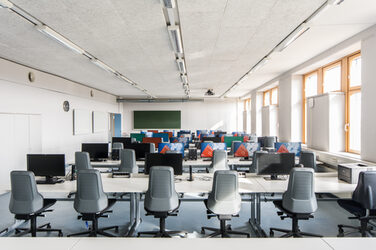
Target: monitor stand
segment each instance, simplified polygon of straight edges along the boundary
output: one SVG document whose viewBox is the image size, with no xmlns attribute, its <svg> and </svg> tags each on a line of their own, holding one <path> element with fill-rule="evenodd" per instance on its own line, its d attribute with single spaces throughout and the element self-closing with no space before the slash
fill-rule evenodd
<svg viewBox="0 0 376 250">
<path fill-rule="evenodd" d="M 49 176 L 45 176 L 45 180 L 37 180 L 36 183 L 39 184 L 52 184 L 61 183 L 65 181 L 62 179 L 58 179 L 57 177 Z"/>
<path fill-rule="evenodd" d="M 285 176 L 278 176 L 278 174 L 271 174 L 270 177 L 264 177 L 264 179 L 269 181 L 278 180 L 287 180 L 287 177 Z"/>
</svg>

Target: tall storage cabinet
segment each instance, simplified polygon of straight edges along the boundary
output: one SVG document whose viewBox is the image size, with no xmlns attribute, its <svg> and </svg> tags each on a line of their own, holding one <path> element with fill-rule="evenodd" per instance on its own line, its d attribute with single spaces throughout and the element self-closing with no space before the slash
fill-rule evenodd
<svg viewBox="0 0 376 250">
<path fill-rule="evenodd" d="M 345 151 L 345 133 L 344 129 L 345 121 L 345 94 L 341 92 L 331 92 L 307 98 L 307 146 L 310 148 L 324 151 L 335 152 Z"/>
</svg>

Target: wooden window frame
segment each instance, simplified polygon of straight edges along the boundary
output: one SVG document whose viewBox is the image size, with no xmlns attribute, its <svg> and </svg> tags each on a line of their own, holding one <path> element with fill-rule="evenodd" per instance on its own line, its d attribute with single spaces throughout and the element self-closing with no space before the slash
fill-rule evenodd
<svg viewBox="0 0 376 250">
<path fill-rule="evenodd" d="M 272 103 L 272 94 L 273 90 L 275 90 L 279 91 L 279 89 L 277 85 L 276 87 L 274 87 L 263 92 L 263 104 L 264 108 L 266 106 L 275 105 L 279 105 L 279 96 L 277 93 L 277 103 L 275 104 Z M 269 94 L 269 105 L 265 105 L 265 96 L 268 92 Z"/>
<path fill-rule="evenodd" d="M 324 92 L 325 84 L 324 80 L 325 76 L 325 72 L 328 70 L 329 70 L 338 66 L 340 66 L 340 88 L 341 89 L 337 90 L 331 92 L 339 92 L 343 91 L 343 72 L 342 72 L 344 67 L 343 66 L 342 59 L 339 60 L 334 62 L 333 62 L 323 67 L 322 68 L 322 93 L 326 93 L 328 92 Z"/>
<path fill-rule="evenodd" d="M 303 75 L 303 85 L 302 94 L 303 98 L 302 107 L 302 115 L 303 119 L 302 124 L 302 143 L 305 144 L 306 142 L 305 138 L 306 136 L 306 131 L 305 126 L 306 128 L 306 123 L 305 118 L 306 114 L 305 110 L 306 100 L 307 99 L 305 91 L 306 83 L 306 79 L 310 76 L 314 74 L 317 74 L 317 85 L 319 81 L 319 70 L 315 70 Z M 319 86 L 317 86 L 317 91 L 319 95 Z M 321 88 L 321 92 L 322 94 L 322 90 Z"/>
</svg>

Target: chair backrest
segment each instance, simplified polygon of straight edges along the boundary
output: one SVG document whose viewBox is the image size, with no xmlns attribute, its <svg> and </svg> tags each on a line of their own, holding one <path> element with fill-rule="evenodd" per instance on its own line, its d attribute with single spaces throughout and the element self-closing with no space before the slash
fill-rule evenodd
<svg viewBox="0 0 376 250">
<path fill-rule="evenodd" d="M 99 171 L 94 169 L 87 169 L 78 171 L 77 178 L 77 192 L 75 196 L 74 205 L 75 210 L 80 213 L 85 214 L 92 214 L 98 213 L 106 208 L 108 204 L 108 199 L 107 195 L 103 192 L 102 180 Z"/>
<path fill-rule="evenodd" d="M 14 214 L 32 214 L 39 210 L 43 207 L 43 196 L 38 192 L 35 179 L 34 173 L 29 171 L 12 171 L 10 175 L 11 183 L 11 195 L 10 199 L 9 208 L 10 212 Z"/>
<path fill-rule="evenodd" d="M 88 152 L 75 152 L 75 167 L 77 172 L 80 170 L 88 169 L 92 169 L 92 167 L 90 161 L 90 156 Z"/>
<path fill-rule="evenodd" d="M 148 189 L 145 195 L 144 206 L 145 210 L 149 212 L 170 212 L 178 208 L 179 204 L 179 198 L 177 192 L 175 191 L 174 174 L 173 168 L 164 166 L 154 166 L 150 169 L 149 176 L 149 184 Z"/>
<path fill-rule="evenodd" d="M 376 171 L 363 171 L 365 172 L 360 172 L 357 186 L 353 193 L 352 198 L 355 201 L 359 203 L 366 209 L 376 209 Z"/>
<path fill-rule="evenodd" d="M 234 145 L 236 142 L 240 142 L 241 144 L 241 141 L 232 141 L 231 145 L 231 149 L 230 153 L 232 156 L 235 152 L 234 151 Z"/>
<path fill-rule="evenodd" d="M 150 153 L 156 153 L 156 151 L 155 144 L 153 143 L 149 143 L 150 147 Z"/>
<path fill-rule="evenodd" d="M 261 154 L 266 154 L 269 152 L 263 151 L 254 151 L 253 154 L 252 163 L 250 171 L 251 173 L 255 172 L 256 173 L 258 172 L 259 164 L 258 165 L 259 161 L 258 158 L 259 158 Z"/>
<path fill-rule="evenodd" d="M 305 167 L 308 168 L 312 168 L 316 171 L 315 172 L 317 171 L 316 160 L 316 153 L 311 151 L 301 151 L 299 159 L 299 164 L 301 164 Z"/>
<path fill-rule="evenodd" d="M 134 173 L 138 173 L 138 167 L 136 163 L 136 157 L 135 150 L 131 149 L 121 149 L 120 152 L 120 157 L 121 163 L 119 167 L 119 171 L 123 172 Z"/>
<path fill-rule="evenodd" d="M 293 168 L 290 172 L 290 174 L 287 191 L 283 195 L 282 206 L 287 210 L 293 213 L 312 213 L 316 211 L 317 207 L 317 202 L 316 197 L 314 191 L 314 170 L 311 168 Z"/>
<path fill-rule="evenodd" d="M 238 176 L 236 171 L 224 170 L 217 170 L 214 174 L 212 190 L 208 198 L 207 204 L 207 208 L 211 211 L 216 214 L 223 215 L 234 215 L 240 213 L 241 203 L 241 199 L 240 195 L 238 191 Z"/>
<path fill-rule="evenodd" d="M 117 150 L 121 149 L 124 149 L 124 147 L 123 143 L 119 142 L 114 142 L 112 145 L 112 149 L 114 150 L 115 149 L 119 149 Z"/>
<path fill-rule="evenodd" d="M 275 147 L 276 137 L 274 136 L 265 136 L 264 139 L 264 147 L 267 148 L 273 148 Z"/>
<path fill-rule="evenodd" d="M 209 169 L 210 172 L 214 172 L 217 170 L 229 170 L 227 159 L 227 154 L 226 150 L 214 150 L 213 152 L 213 156 L 211 165 Z"/>
</svg>

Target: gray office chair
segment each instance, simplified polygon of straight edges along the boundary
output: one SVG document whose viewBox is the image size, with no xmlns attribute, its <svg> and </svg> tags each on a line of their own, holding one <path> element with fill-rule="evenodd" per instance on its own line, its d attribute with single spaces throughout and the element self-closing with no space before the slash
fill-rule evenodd
<svg viewBox="0 0 376 250">
<path fill-rule="evenodd" d="M 301 164 L 305 167 L 314 169 L 315 172 L 317 172 L 316 157 L 316 153 L 311 151 L 301 151 L 299 159 L 299 164 Z"/>
<path fill-rule="evenodd" d="M 99 234 L 100 235 L 111 237 L 116 237 L 109 233 L 104 230 L 115 229 L 115 232 L 118 232 L 118 226 L 113 226 L 102 228 L 98 228 L 98 219 L 102 217 L 108 217 L 107 213 L 111 213 L 110 208 L 115 204 L 116 200 L 114 199 L 109 199 L 107 195 L 103 190 L 102 182 L 99 170 L 91 169 L 84 170 L 79 170 L 77 178 L 77 192 L 74 201 L 74 207 L 77 212 L 81 214 L 78 218 L 83 220 L 92 222 L 90 229 L 87 231 L 71 234 L 67 237 L 78 236 L 87 234 L 90 236 L 95 237 Z"/>
<path fill-rule="evenodd" d="M 134 173 L 138 173 L 138 167 L 136 163 L 136 159 L 135 150 L 131 149 L 121 149 L 120 152 L 120 157 L 121 163 L 119 167 L 119 171 L 121 172 Z"/>
<path fill-rule="evenodd" d="M 226 150 L 215 150 L 214 149 L 213 154 L 212 162 L 207 172 L 213 173 L 214 172 L 218 170 L 229 170 L 229 168 L 227 158 L 227 154 Z"/>
<path fill-rule="evenodd" d="M 88 152 L 75 152 L 75 168 L 77 173 L 80 170 L 88 169 L 92 169 L 92 167 L 90 161 L 90 157 Z"/>
<path fill-rule="evenodd" d="M 349 219 L 356 219 L 360 220 L 360 226 L 357 227 L 353 226 L 342 225 L 338 225 L 339 234 L 337 235 L 342 238 L 345 234 L 343 228 L 349 228 L 356 229 L 356 232 L 360 232 L 363 237 L 370 237 L 375 236 L 374 230 L 373 226 L 369 225 L 369 221 L 376 219 L 376 171 L 364 171 L 359 174 L 357 186 L 352 195 L 352 200 L 345 199 L 341 199 L 337 201 L 339 205 L 350 213 L 356 217 L 349 217 Z M 347 234 L 353 233 L 355 232 L 349 232 Z"/>
<path fill-rule="evenodd" d="M 155 144 L 153 143 L 149 143 L 150 147 L 150 153 L 158 153 L 156 151 Z"/>
<path fill-rule="evenodd" d="M 299 220 L 308 220 L 313 217 L 313 213 L 317 210 L 317 202 L 314 190 L 314 171 L 310 168 L 293 168 L 290 172 L 290 176 L 287 191 L 284 192 L 282 200 L 277 200 L 273 202 L 280 212 L 277 212 L 281 219 L 288 218 L 292 219 L 292 230 L 275 228 L 270 228 L 270 236 L 274 237 L 274 231 L 286 233 L 280 237 L 300 237 L 304 236 L 319 237 L 323 236 L 315 234 L 300 231 L 298 224 Z"/>
<path fill-rule="evenodd" d="M 234 155 L 235 151 L 234 153 L 234 145 L 236 142 L 240 142 L 241 144 L 241 141 L 232 141 L 231 146 L 230 155 Z"/>
<path fill-rule="evenodd" d="M 263 154 L 267 154 L 269 152 L 265 151 L 254 151 L 253 153 L 252 162 L 249 172 L 252 173 L 257 173 L 258 171 L 258 167 L 259 169 L 258 163 L 259 161 L 257 160 L 259 156 L 259 155 Z"/>
<path fill-rule="evenodd" d="M 53 210 L 48 209 L 56 203 L 56 199 L 44 199 L 42 195 L 38 192 L 34 174 L 29 171 L 12 171 L 10 175 L 11 181 L 11 195 L 10 199 L 9 208 L 10 212 L 15 215 L 15 219 L 22 220 L 30 220 L 30 228 L 16 228 L 15 231 L 16 232 L 15 236 L 22 236 L 30 233 L 32 237 L 36 237 L 36 232 L 58 232 L 58 236 L 61 237 L 63 236 L 61 229 L 51 229 L 50 223 L 47 223 L 38 227 L 37 226 L 37 217 L 44 217 L 43 213 L 48 212 L 52 212 Z"/>
<path fill-rule="evenodd" d="M 120 150 L 123 149 L 124 149 L 124 147 L 123 143 L 118 142 L 114 142 L 112 145 L 112 149 L 111 154 L 113 160 L 119 160 L 120 156 Z"/>
<path fill-rule="evenodd" d="M 183 231 L 166 231 L 165 226 L 165 221 L 168 216 L 177 216 L 177 212 L 180 205 L 179 195 L 175 190 L 174 175 L 173 168 L 164 166 L 154 166 L 150 169 L 149 176 L 149 184 L 148 189 L 145 195 L 144 204 L 144 208 L 148 214 L 145 215 L 152 215 L 156 218 L 160 218 L 160 226 L 159 231 L 153 231 L 139 232 L 137 236 L 144 235 L 153 235 L 156 237 L 170 237 L 175 234 L 188 234 Z"/>
<path fill-rule="evenodd" d="M 238 176 L 236 171 L 224 170 L 217 170 L 214 174 L 212 190 L 208 198 L 205 202 L 208 211 L 207 212 L 209 220 L 212 216 L 217 216 L 220 221 L 220 229 L 208 227 L 202 227 L 201 232 L 203 234 L 205 234 L 205 230 L 207 230 L 215 232 L 207 236 L 209 237 L 213 237 L 221 235 L 221 237 L 229 237 L 231 234 L 242 235 L 250 237 L 249 233 L 234 231 L 232 230 L 230 225 L 226 225 L 226 220 L 231 220 L 232 216 L 236 216 L 239 214 L 241 207 L 241 197 L 238 191 Z"/>
</svg>

